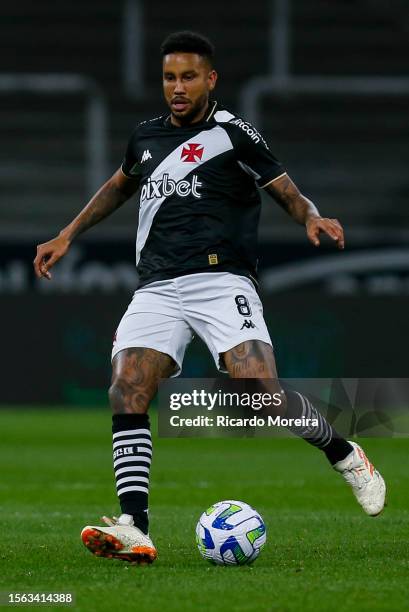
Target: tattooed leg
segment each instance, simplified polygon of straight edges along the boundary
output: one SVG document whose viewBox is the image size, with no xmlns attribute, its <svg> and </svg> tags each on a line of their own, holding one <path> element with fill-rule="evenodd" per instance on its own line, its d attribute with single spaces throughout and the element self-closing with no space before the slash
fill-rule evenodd
<svg viewBox="0 0 409 612">
<path fill-rule="evenodd" d="M 264 342 L 255 340 L 252 340 L 241 343 L 223 354 L 224 362 L 231 378 L 262 378 L 277 379 L 277 374 L 275 360 L 272 347 Z"/>
<path fill-rule="evenodd" d="M 120 352 L 114 357 L 113 366 L 112 382 L 109 392 L 111 406 L 114 414 L 126 414 L 130 413 L 145 414 L 148 410 L 150 401 L 155 396 L 160 378 L 167 378 L 174 372 L 176 365 L 172 358 L 165 354 L 149 348 L 130 348 Z"/>
<path fill-rule="evenodd" d="M 132 348 L 121 351 L 114 357 L 113 366 L 112 384 L 109 391 L 110 400 L 113 412 L 113 458 L 117 492 L 123 514 L 132 516 L 134 524 L 147 535 L 149 529 L 148 512 L 149 478 L 152 455 L 152 444 L 149 418 L 147 413 L 150 401 L 155 396 L 160 378 L 167 378 L 174 372 L 176 365 L 170 356 L 152 349 L 144 348 Z"/>
<path fill-rule="evenodd" d="M 290 389 L 283 390 L 281 383 L 278 379 L 273 351 L 271 346 L 260 341 L 247 341 L 226 352 L 224 358 L 227 370 L 232 378 L 252 378 L 257 379 L 257 392 L 280 393 L 281 397 L 281 406 L 272 407 L 264 414 L 273 414 L 292 419 L 293 424 L 287 427 L 294 434 L 305 439 L 309 443 L 324 451 L 331 465 L 344 459 L 354 448 L 339 434 L 332 427 L 310 402 L 308 398 L 297 392 Z"/>
<path fill-rule="evenodd" d="M 282 402 L 280 407 L 275 407 L 274 414 L 284 414 L 286 399 L 278 379 L 274 355 L 272 347 L 266 343 L 258 340 L 251 340 L 242 343 L 236 346 L 222 355 L 228 372 L 231 378 L 247 378 L 256 379 L 257 382 L 254 387 L 254 391 L 273 394 L 280 393 Z"/>
</svg>

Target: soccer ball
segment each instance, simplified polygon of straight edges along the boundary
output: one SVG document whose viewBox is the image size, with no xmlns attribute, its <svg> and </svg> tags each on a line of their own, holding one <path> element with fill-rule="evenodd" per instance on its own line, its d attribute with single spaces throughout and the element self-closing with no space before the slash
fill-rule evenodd
<svg viewBox="0 0 409 612">
<path fill-rule="evenodd" d="M 196 528 L 196 543 L 203 558 L 215 564 L 222 565 L 242 565 L 252 563 L 258 556 L 266 541 L 266 530 L 263 520 L 256 510 L 244 502 L 231 500 L 227 500 L 213 504 L 201 515 Z"/>
</svg>

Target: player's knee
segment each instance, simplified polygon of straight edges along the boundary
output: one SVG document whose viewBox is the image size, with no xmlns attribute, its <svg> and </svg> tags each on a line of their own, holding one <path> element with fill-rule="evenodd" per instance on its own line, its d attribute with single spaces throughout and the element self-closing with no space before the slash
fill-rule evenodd
<svg viewBox="0 0 409 612">
<path fill-rule="evenodd" d="M 152 394 L 149 389 L 145 388 L 137 382 L 127 380 L 125 377 L 117 376 L 113 380 L 108 392 L 109 399 L 112 410 L 114 414 L 129 413 L 137 413 L 142 414 L 147 412 L 152 398 Z"/>
<path fill-rule="evenodd" d="M 279 398 L 280 407 L 284 409 L 284 411 L 285 411 L 287 404 L 287 396 L 285 390 L 281 388 L 280 388 L 276 390 L 277 397 Z"/>
<path fill-rule="evenodd" d="M 253 381 L 249 386 L 258 397 L 262 397 L 266 414 L 273 416 L 284 416 L 287 409 L 287 400 L 288 400 L 286 392 L 283 388 L 279 379 L 275 378 L 269 379 L 258 379 Z"/>
<path fill-rule="evenodd" d="M 270 401 L 267 408 L 267 413 L 273 416 L 284 416 L 287 410 L 287 396 L 286 392 L 282 387 L 280 381 L 277 379 L 259 379 L 257 382 L 257 389 L 261 391 Z"/>
<path fill-rule="evenodd" d="M 277 415 L 284 416 L 287 410 L 287 399 L 286 392 L 281 387 L 281 385 L 277 385 L 273 390 L 272 395 L 274 400 L 272 404 L 273 411 L 277 417 Z"/>
</svg>

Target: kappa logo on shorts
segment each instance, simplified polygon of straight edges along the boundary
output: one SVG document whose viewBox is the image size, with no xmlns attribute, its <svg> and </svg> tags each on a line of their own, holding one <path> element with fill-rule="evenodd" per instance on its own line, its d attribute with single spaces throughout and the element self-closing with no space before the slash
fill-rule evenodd
<svg viewBox="0 0 409 612">
<path fill-rule="evenodd" d="M 240 330 L 243 330 L 244 328 L 249 329 L 253 329 L 257 327 L 253 322 L 253 321 L 245 319 L 243 324 Z"/>
</svg>

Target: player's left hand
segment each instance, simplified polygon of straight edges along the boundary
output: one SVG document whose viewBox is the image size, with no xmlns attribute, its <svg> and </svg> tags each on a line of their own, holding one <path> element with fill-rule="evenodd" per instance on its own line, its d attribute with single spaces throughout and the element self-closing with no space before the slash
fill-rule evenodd
<svg viewBox="0 0 409 612">
<path fill-rule="evenodd" d="M 333 219 L 318 217 L 311 217 L 306 223 L 307 236 L 314 246 L 320 246 L 320 241 L 319 236 L 321 232 L 326 234 L 337 243 L 337 247 L 342 250 L 345 246 L 344 233 L 342 226 L 337 219 Z"/>
</svg>

